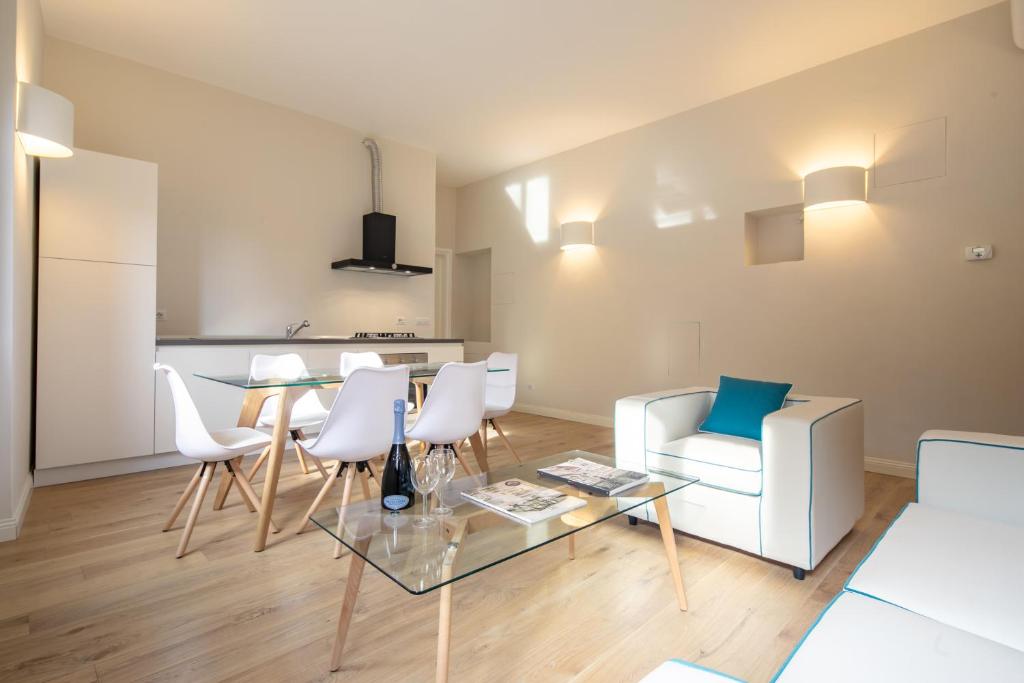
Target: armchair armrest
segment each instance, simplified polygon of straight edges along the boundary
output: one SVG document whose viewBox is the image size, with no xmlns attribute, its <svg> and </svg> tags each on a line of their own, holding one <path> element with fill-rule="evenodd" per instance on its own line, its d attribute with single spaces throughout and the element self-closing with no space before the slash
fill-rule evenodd
<svg viewBox="0 0 1024 683">
<path fill-rule="evenodd" d="M 715 683 L 736 682 L 743 683 L 740 679 L 691 662 L 679 659 L 672 659 L 663 663 L 644 677 L 639 683 Z"/>
<path fill-rule="evenodd" d="M 698 432 L 697 428 L 707 415 L 714 398 L 715 390 L 707 387 L 690 387 L 625 397 L 616 401 L 614 425 L 615 433 L 616 466 L 645 472 L 646 449 Z"/>
<path fill-rule="evenodd" d="M 1018 525 L 1024 524 L 1024 506 L 1021 502 L 1021 493 L 1024 489 L 1024 437 L 957 431 L 929 430 L 920 437 L 917 447 L 917 501 L 923 504 Z"/>
<path fill-rule="evenodd" d="M 766 416 L 763 422 L 761 531 L 763 555 L 799 568 L 812 569 L 850 529 L 864 511 L 864 487 L 863 408 L 860 399 L 805 396 L 791 396 L 794 404 Z"/>
</svg>

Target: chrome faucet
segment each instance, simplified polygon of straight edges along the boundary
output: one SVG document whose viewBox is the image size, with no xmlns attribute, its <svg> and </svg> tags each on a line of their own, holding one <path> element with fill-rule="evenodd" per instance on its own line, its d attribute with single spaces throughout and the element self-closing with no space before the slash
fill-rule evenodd
<svg viewBox="0 0 1024 683">
<path fill-rule="evenodd" d="M 286 326 L 286 339 L 292 339 L 301 329 L 306 328 L 311 326 L 308 320 L 304 320 L 300 323 L 292 323 Z"/>
</svg>

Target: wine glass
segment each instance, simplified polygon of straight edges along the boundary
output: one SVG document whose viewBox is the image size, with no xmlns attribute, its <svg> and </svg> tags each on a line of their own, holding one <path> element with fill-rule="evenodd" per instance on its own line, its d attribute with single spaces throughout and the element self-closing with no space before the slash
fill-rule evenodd
<svg viewBox="0 0 1024 683">
<path fill-rule="evenodd" d="M 448 484 L 453 478 L 455 473 L 456 459 L 454 449 L 449 446 L 433 448 L 430 455 L 436 459 L 439 478 L 438 499 L 439 505 L 434 509 L 434 514 L 438 516 L 445 516 L 453 514 L 453 510 L 445 505 L 444 494 Z"/>
<path fill-rule="evenodd" d="M 414 520 L 413 525 L 418 528 L 423 528 L 431 526 L 437 522 L 429 514 L 429 494 L 437 486 L 439 479 L 438 461 L 427 453 L 422 453 L 412 458 L 411 465 L 411 478 L 415 490 L 421 494 L 423 502 L 423 511 L 422 516 Z"/>
</svg>

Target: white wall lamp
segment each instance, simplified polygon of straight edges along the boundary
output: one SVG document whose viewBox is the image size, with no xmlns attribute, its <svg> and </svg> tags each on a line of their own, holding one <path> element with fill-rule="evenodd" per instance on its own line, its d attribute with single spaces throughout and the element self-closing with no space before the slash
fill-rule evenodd
<svg viewBox="0 0 1024 683">
<path fill-rule="evenodd" d="M 567 251 L 594 247 L 594 240 L 593 223 L 584 221 L 579 221 L 560 224 L 560 243 L 561 249 Z"/>
<path fill-rule="evenodd" d="M 40 86 L 25 82 L 19 82 L 17 93 L 17 115 L 16 126 L 17 134 L 25 151 L 29 155 L 40 157 L 69 157 L 73 155 L 74 107 L 70 101 L 58 94 Z"/>
<path fill-rule="evenodd" d="M 810 173 L 804 179 L 804 210 L 828 208 L 862 203 L 866 203 L 866 171 L 863 167 L 853 166 L 843 166 L 824 169 Z"/>
</svg>

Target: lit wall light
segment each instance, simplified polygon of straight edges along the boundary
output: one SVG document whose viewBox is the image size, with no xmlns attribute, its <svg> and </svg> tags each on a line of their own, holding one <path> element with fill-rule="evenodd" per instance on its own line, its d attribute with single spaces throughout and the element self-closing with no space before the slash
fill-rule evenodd
<svg viewBox="0 0 1024 683">
<path fill-rule="evenodd" d="M 866 202 L 866 169 L 858 166 L 842 166 L 819 170 L 808 174 L 804 179 L 804 210 L 828 208 L 856 204 Z"/>
<path fill-rule="evenodd" d="M 25 82 L 19 82 L 17 94 L 17 119 L 16 126 L 17 134 L 26 153 L 38 157 L 70 157 L 73 153 L 74 107 L 70 101 L 58 94 L 42 87 Z"/>
<path fill-rule="evenodd" d="M 594 248 L 594 242 L 593 223 L 584 221 L 562 223 L 560 227 L 561 238 L 560 245 L 562 250 L 571 250 L 587 248 Z"/>
</svg>

